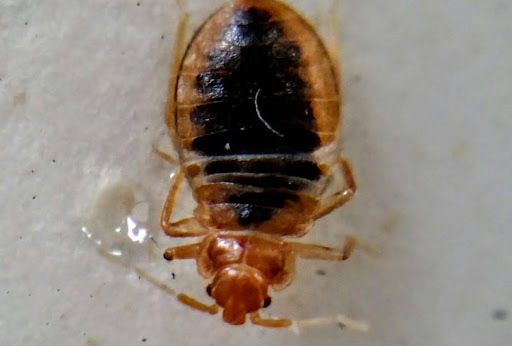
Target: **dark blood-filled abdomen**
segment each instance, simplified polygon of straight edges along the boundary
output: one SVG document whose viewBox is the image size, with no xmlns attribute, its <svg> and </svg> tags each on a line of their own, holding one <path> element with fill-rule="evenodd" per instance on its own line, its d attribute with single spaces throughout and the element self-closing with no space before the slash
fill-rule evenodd
<svg viewBox="0 0 512 346">
<path fill-rule="evenodd" d="M 322 44 L 310 26 L 299 16 L 283 4 L 273 1 L 240 0 L 223 8 L 207 20 L 194 36 L 185 54 L 177 83 L 175 128 L 179 137 L 184 165 L 197 164 L 201 166 L 201 175 L 188 177 L 194 189 L 209 190 L 206 194 L 195 193 L 199 203 L 210 205 L 229 205 L 240 226 L 253 229 L 270 219 L 281 210 L 304 202 L 301 196 L 313 190 L 312 186 L 321 179 L 322 174 L 312 154 L 334 139 L 338 121 L 338 86 L 331 63 Z M 323 73 L 325 80 L 316 80 Z"/>
</svg>

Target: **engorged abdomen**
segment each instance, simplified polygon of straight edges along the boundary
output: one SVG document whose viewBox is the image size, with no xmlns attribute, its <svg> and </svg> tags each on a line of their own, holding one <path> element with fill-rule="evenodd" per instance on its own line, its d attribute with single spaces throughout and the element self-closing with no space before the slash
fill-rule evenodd
<svg viewBox="0 0 512 346">
<path fill-rule="evenodd" d="M 330 60 L 322 43 L 308 24 L 283 4 L 271 1 L 241 0 L 223 8 L 211 17 L 196 34 L 188 48 L 183 60 L 176 91 L 177 108 L 174 126 L 181 142 L 181 154 L 185 165 L 197 165 L 201 169 L 193 175 L 188 174 L 198 205 L 196 216 L 202 224 L 223 229 L 255 229 L 278 234 L 297 233 L 299 228 L 308 226 L 324 182 L 322 171 L 314 153 L 335 140 L 339 117 L 339 100 L 337 80 Z"/>
</svg>

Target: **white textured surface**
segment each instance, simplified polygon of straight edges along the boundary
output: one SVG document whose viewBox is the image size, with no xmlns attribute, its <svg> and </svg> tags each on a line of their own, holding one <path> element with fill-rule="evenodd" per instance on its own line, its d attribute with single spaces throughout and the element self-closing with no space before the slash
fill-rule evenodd
<svg viewBox="0 0 512 346">
<path fill-rule="evenodd" d="M 166 193 L 169 167 L 150 154 L 151 143 L 156 141 L 164 124 L 162 119 L 177 12 L 173 1 L 153 0 L 89 0 L 0 0 L 0 248 L 3 268 L 0 273 L 0 344 L 5 345 L 240 345 L 244 344 L 351 345 L 509 345 L 512 338 L 512 259 L 511 206 L 512 146 L 512 43 L 512 6 L 509 1 L 445 0 L 418 1 L 343 0 L 338 21 L 342 37 L 346 124 L 344 146 L 358 173 L 360 188 L 354 201 L 321 221 L 314 228 L 309 238 L 333 245 L 341 243 L 343 232 L 353 230 L 383 251 L 379 259 L 358 252 L 346 263 L 301 262 L 296 281 L 288 290 L 274 295 L 272 314 L 302 318 L 341 313 L 370 321 L 373 329 L 367 334 L 354 334 L 332 326 L 303 331 L 299 337 L 289 331 L 261 329 L 253 326 L 229 327 L 214 317 L 190 310 L 133 273 L 100 257 L 92 243 L 79 231 L 90 205 L 104 186 L 117 181 L 129 181 L 146 192 L 150 203 L 150 232 L 161 234 L 156 220 Z M 196 274 L 193 263 L 163 263 L 158 256 L 152 261 L 161 279 L 180 289 L 203 295 L 203 283 Z M 494 315 L 499 309 L 510 312 L 501 320 Z M 204 7 L 199 0 L 187 5 L 196 9 Z M 312 8 L 314 2 L 303 0 L 303 8 Z M 163 238 L 161 248 L 173 242 Z M 326 272 L 325 276 L 314 274 L 319 268 Z M 312 19 L 326 23 L 320 15 Z"/>
</svg>

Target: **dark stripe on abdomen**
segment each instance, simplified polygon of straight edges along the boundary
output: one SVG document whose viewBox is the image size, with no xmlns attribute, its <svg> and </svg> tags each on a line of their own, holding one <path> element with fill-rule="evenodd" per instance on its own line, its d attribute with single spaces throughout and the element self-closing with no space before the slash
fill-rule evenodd
<svg viewBox="0 0 512 346">
<path fill-rule="evenodd" d="M 208 68 L 198 73 L 195 82 L 195 88 L 205 101 L 190 112 L 190 119 L 193 124 L 201 129 L 201 135 L 192 141 L 192 150 L 207 156 L 226 155 L 277 153 L 287 154 L 312 152 L 320 146 L 320 140 L 316 132 L 316 124 L 311 105 L 308 100 L 310 87 L 298 72 L 302 68 L 301 51 L 298 43 L 288 41 L 279 22 L 273 21 L 269 12 L 256 8 L 239 9 L 233 14 L 232 20 L 225 28 L 217 43 L 213 45 L 208 56 Z"/>
<path fill-rule="evenodd" d="M 267 174 L 263 175 L 259 174 L 258 175 L 252 174 L 240 174 L 233 173 L 229 174 L 216 175 L 209 178 L 207 182 L 219 182 L 232 183 L 247 186 L 263 188 L 269 188 L 284 189 L 294 191 L 299 191 L 307 187 L 308 183 L 303 180 L 290 177 Z"/>
<path fill-rule="evenodd" d="M 230 159 L 226 158 L 212 161 L 205 165 L 204 172 L 207 175 L 229 173 L 279 174 L 311 180 L 318 180 L 322 173 L 315 162 L 306 158 L 299 158 L 281 155 L 281 157 L 255 157 L 245 156 L 242 158 Z"/>
</svg>

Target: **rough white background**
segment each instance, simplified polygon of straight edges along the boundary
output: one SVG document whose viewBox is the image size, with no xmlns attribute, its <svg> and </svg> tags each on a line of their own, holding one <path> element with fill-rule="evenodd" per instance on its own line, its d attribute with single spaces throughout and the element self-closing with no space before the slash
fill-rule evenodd
<svg viewBox="0 0 512 346">
<path fill-rule="evenodd" d="M 80 231 L 89 208 L 103 187 L 117 181 L 127 181 L 144 190 L 150 203 L 150 233 L 159 234 L 157 218 L 166 193 L 170 166 L 151 155 L 151 144 L 160 138 L 175 28 L 179 14 L 172 0 L 0 0 L 0 344 L 5 345 L 364 345 L 414 346 L 509 345 L 512 338 L 512 217 L 510 212 L 512 185 L 512 96 L 512 4 L 505 0 L 364 0 L 342 0 L 337 17 L 341 37 L 345 101 L 344 148 L 356 168 L 360 189 L 351 203 L 317 223 L 308 239 L 338 246 L 348 231 L 356 232 L 383 252 L 377 259 L 359 251 L 346 263 L 301 262 L 295 283 L 283 293 L 276 293 L 269 312 L 278 316 L 302 318 L 341 313 L 370 321 L 372 328 L 368 334 L 353 333 L 331 326 L 304 331 L 298 336 L 290 331 L 263 329 L 255 326 L 231 327 L 221 322 L 220 316 L 210 316 L 189 309 L 132 272 L 99 256 L 93 243 Z M 203 296 L 204 287 L 191 263 L 166 263 L 158 256 L 143 263 L 158 269 L 159 278 L 179 289 Z M 316 23 L 327 23 L 325 8 L 305 0 L 295 4 Z M 189 0 L 186 5 L 201 16 L 214 5 Z M 159 247 L 171 246 L 172 239 L 160 238 Z"/>
</svg>

